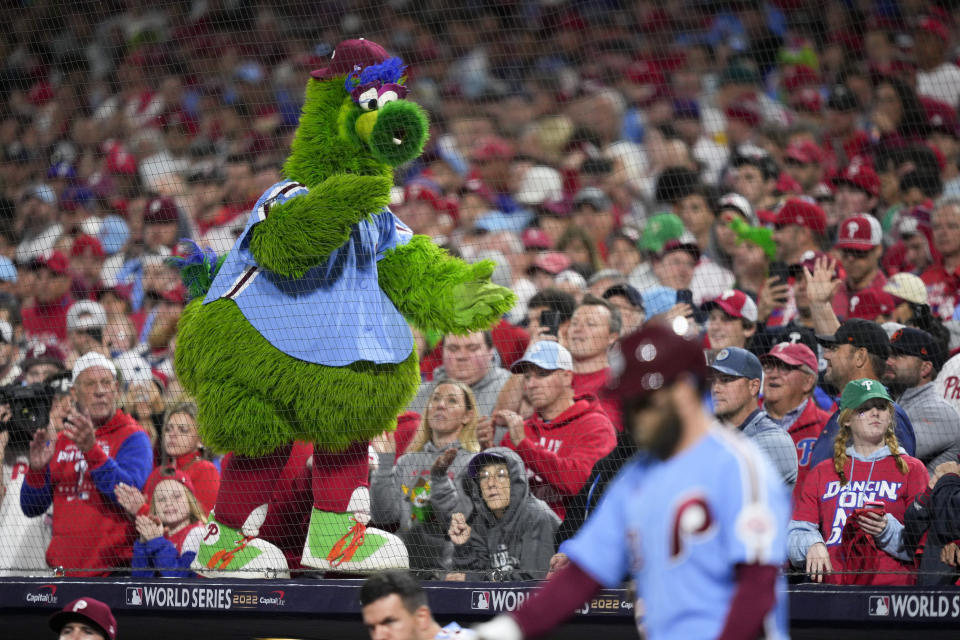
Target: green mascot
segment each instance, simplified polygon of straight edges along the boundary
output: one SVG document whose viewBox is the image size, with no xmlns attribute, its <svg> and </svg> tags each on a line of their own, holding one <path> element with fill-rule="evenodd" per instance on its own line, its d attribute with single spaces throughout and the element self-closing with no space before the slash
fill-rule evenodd
<svg viewBox="0 0 960 640">
<path fill-rule="evenodd" d="M 400 539 L 369 526 L 368 443 L 373 436 L 396 427 L 396 419 L 415 394 L 421 378 L 410 327 L 460 334 L 490 328 L 516 299 L 509 290 L 490 283 L 493 263 L 464 264 L 411 230 L 388 209 L 394 168 L 421 155 L 428 135 L 428 118 L 419 106 L 407 100 L 403 62 L 372 41 L 360 39 L 339 43 L 326 66 L 311 73 L 301 118 L 284 171 L 287 180 L 272 186 L 260 197 L 241 236 L 225 259 L 196 248 L 178 264 L 193 298 L 180 319 L 175 359 L 177 375 L 199 404 L 199 429 L 205 445 L 225 455 L 219 496 L 192 568 L 205 576 L 282 575 L 297 565 L 330 571 L 361 572 L 407 565 L 407 554 Z M 312 512 L 303 514 L 305 534 L 296 543 L 302 553 L 298 563 L 260 533 L 278 503 L 293 466 L 307 474 L 312 495 Z M 306 464 L 291 464 L 295 450 L 312 444 L 312 454 Z M 290 505 L 280 508 L 290 520 Z"/>
</svg>

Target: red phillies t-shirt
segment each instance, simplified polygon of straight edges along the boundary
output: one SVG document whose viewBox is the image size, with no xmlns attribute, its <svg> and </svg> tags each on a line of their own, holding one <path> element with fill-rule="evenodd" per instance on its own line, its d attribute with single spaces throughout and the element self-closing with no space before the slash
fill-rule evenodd
<svg viewBox="0 0 960 640">
<path fill-rule="evenodd" d="M 949 320 L 953 318 L 955 308 L 957 304 L 957 294 L 960 287 L 960 275 L 957 271 L 950 273 L 940 263 L 930 267 L 920 276 L 927 288 L 928 303 L 934 314 L 944 320 Z"/>
<path fill-rule="evenodd" d="M 589 394 L 595 396 L 609 419 L 618 433 L 623 431 L 622 418 L 619 404 L 616 400 L 606 397 L 602 390 L 607 381 L 610 369 L 608 367 L 597 371 L 588 373 L 574 373 L 572 383 L 575 398 L 576 397 Z"/>
<path fill-rule="evenodd" d="M 905 454 L 901 456 L 907 464 L 908 473 L 904 474 L 897 468 L 896 461 L 892 455 L 870 462 L 848 458 L 843 472 L 848 482 L 843 486 L 834 468 L 834 459 L 825 460 L 808 473 L 802 489 L 796 496 L 793 519 L 814 523 L 818 526 L 826 544 L 834 571 L 844 571 L 841 552 L 842 532 L 848 517 L 868 500 L 882 501 L 886 511 L 902 523 L 906 509 L 918 495 L 925 490 L 928 480 L 926 468 L 919 460 Z M 912 576 L 903 573 L 912 570 L 911 564 L 904 563 L 885 552 L 877 550 L 874 566 L 877 572 L 869 583 L 876 585 L 901 585 L 913 583 Z M 828 582 L 839 584 L 839 576 L 828 576 Z"/>
</svg>

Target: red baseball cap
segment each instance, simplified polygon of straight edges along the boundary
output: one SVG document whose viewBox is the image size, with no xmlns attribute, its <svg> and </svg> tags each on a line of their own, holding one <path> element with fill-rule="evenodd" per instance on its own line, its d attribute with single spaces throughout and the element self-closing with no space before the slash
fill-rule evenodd
<svg viewBox="0 0 960 640">
<path fill-rule="evenodd" d="M 785 158 L 794 160 L 803 164 L 817 164 L 821 162 L 822 158 L 822 153 L 820 147 L 812 141 L 804 139 L 793 143 L 788 146 L 784 153 Z"/>
<path fill-rule="evenodd" d="M 110 640 L 116 640 L 117 626 L 116 620 L 109 606 L 100 600 L 88 597 L 83 597 L 70 602 L 60 611 L 49 618 L 49 627 L 57 633 L 69 622 L 80 621 L 91 624 L 102 632 L 104 636 Z"/>
<path fill-rule="evenodd" d="M 64 254 L 58 250 L 55 250 L 35 258 L 35 264 L 39 267 L 44 267 L 49 269 L 55 274 L 63 276 L 68 274 L 68 260 Z"/>
<path fill-rule="evenodd" d="M 949 104 L 935 100 L 924 100 L 923 104 L 926 112 L 931 129 L 935 132 L 942 133 L 956 138 L 960 138 L 960 123 L 954 110 Z"/>
<path fill-rule="evenodd" d="M 848 184 L 861 190 L 874 197 L 878 196 L 880 191 L 880 181 L 875 171 L 869 166 L 857 163 L 852 163 L 843 172 L 833 178 L 833 184 L 835 188 L 843 184 Z"/>
<path fill-rule="evenodd" d="M 836 248 L 868 251 L 882 244 L 882 229 L 878 220 L 869 214 L 859 214 L 846 218 L 838 227 L 838 238 L 834 245 Z"/>
<path fill-rule="evenodd" d="M 192 493 L 195 493 L 195 487 L 190 478 L 181 470 L 171 466 L 156 467 L 148 477 L 145 483 L 143 492 L 148 502 L 152 499 L 153 493 L 159 483 L 165 480 L 174 480 L 183 485 Z"/>
<path fill-rule="evenodd" d="M 137 164 L 136 157 L 132 154 L 126 151 L 121 145 L 117 144 L 112 146 L 107 155 L 106 162 L 106 168 L 108 172 L 112 174 L 135 175 L 137 170 Z"/>
<path fill-rule="evenodd" d="M 760 358 L 762 363 L 766 362 L 772 359 L 776 359 L 793 366 L 805 366 L 812 372 L 816 373 L 818 370 L 818 364 L 817 357 L 809 347 L 802 343 L 781 342 L 776 345 L 766 354 Z"/>
<path fill-rule="evenodd" d="M 405 186 L 403 201 L 407 203 L 415 201 L 423 201 L 428 203 L 436 210 L 441 210 L 440 201 L 441 197 L 440 193 L 429 184 L 427 184 L 423 181 L 413 181 Z"/>
<path fill-rule="evenodd" d="M 344 41 L 338 44 L 330 57 L 328 65 L 310 72 L 311 77 L 320 80 L 326 80 L 349 75 L 357 65 L 362 68 L 386 61 L 390 56 L 382 46 L 372 41 L 361 38 Z"/>
<path fill-rule="evenodd" d="M 181 282 L 180 284 L 161 293 L 160 296 L 163 300 L 176 304 L 185 304 L 187 292 L 184 286 Z"/>
<path fill-rule="evenodd" d="M 804 87 L 792 93 L 789 98 L 789 104 L 796 110 L 811 113 L 818 114 L 823 111 L 823 99 L 818 89 L 811 87 Z"/>
<path fill-rule="evenodd" d="M 89 253 L 91 255 L 98 258 L 105 258 L 105 253 L 99 240 L 91 235 L 84 234 L 77 237 L 72 245 L 70 253 L 71 257 L 78 257 Z"/>
<path fill-rule="evenodd" d="M 531 265 L 530 269 L 539 269 L 553 275 L 556 275 L 570 267 L 572 263 L 570 259 L 566 254 L 558 252 L 544 252 L 537 256 Z"/>
<path fill-rule="evenodd" d="M 827 223 L 825 211 L 818 205 L 801 198 L 789 198 L 786 202 L 777 212 L 774 222 L 775 226 L 796 225 L 810 229 L 819 235 L 825 235 Z"/>
<path fill-rule="evenodd" d="M 530 227 L 524 230 L 521 236 L 522 243 L 526 249 L 551 249 L 553 244 L 551 239 L 548 234 L 539 228 Z"/>
<path fill-rule="evenodd" d="M 725 109 L 725 115 L 727 119 L 741 122 L 750 127 L 755 127 L 759 125 L 762 119 L 760 114 L 759 107 L 751 103 L 733 104 Z"/>
<path fill-rule="evenodd" d="M 604 389 L 604 395 L 623 400 L 641 398 L 673 383 L 682 375 L 686 374 L 703 381 L 707 373 L 706 360 L 701 339 L 688 339 L 677 334 L 671 328 L 660 325 L 649 325 L 627 336 L 610 350 L 611 369 L 608 381 Z"/>
<path fill-rule="evenodd" d="M 471 154 L 471 160 L 478 161 L 492 159 L 512 160 L 514 156 L 514 150 L 511 144 L 506 140 L 502 138 L 494 136 L 490 136 L 479 141 L 477 146 L 473 150 Z"/>
<path fill-rule="evenodd" d="M 144 211 L 143 218 L 144 224 L 166 224 L 177 223 L 179 219 L 179 215 L 177 207 L 172 198 L 162 196 L 158 196 L 151 199 L 147 204 Z"/>
<path fill-rule="evenodd" d="M 734 289 L 730 289 L 725 291 L 718 297 L 703 304 L 701 309 L 708 311 L 715 307 L 719 307 L 728 314 L 734 317 L 748 320 L 752 322 L 756 322 L 758 318 L 758 311 L 756 303 L 747 295 L 742 291 Z"/>
<path fill-rule="evenodd" d="M 916 25 L 917 30 L 929 32 L 937 37 L 946 43 L 950 41 L 949 31 L 943 22 L 929 16 L 922 16 L 917 20 Z"/>
<path fill-rule="evenodd" d="M 873 321 L 880 315 L 889 316 L 897 304 L 892 296 L 880 289 L 867 289 L 850 296 L 847 319 L 858 318 Z"/>
</svg>

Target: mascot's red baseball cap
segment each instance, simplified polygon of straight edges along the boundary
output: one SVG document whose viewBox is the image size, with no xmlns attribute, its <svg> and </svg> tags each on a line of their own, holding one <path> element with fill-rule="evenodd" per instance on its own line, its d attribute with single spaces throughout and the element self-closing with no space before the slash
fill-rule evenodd
<svg viewBox="0 0 960 640">
<path fill-rule="evenodd" d="M 377 64 L 387 60 L 390 56 L 382 46 L 374 42 L 360 38 L 344 41 L 337 45 L 330 58 L 328 66 L 311 71 L 311 77 L 320 80 L 327 80 L 337 77 L 346 76 L 352 72 L 355 66 L 365 67 Z"/>
<path fill-rule="evenodd" d="M 605 395 L 625 402 L 643 397 L 669 385 L 685 374 L 701 382 L 707 374 L 706 358 L 700 338 L 690 339 L 677 334 L 670 326 L 652 325 L 625 337 L 618 346 L 611 349 L 611 374 L 605 389 Z"/>
</svg>

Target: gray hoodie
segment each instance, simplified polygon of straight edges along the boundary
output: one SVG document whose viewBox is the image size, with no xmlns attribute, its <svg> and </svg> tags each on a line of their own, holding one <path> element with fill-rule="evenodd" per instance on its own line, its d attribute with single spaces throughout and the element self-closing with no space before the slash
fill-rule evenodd
<svg viewBox="0 0 960 640">
<path fill-rule="evenodd" d="M 399 536 L 407 543 L 412 569 L 432 569 L 449 568 L 452 546 L 447 534 L 452 513 L 459 508 L 456 491 L 451 479 L 461 475 L 474 453 L 461 449 L 459 441 L 441 450 L 429 440 L 421 451 L 404 454 L 394 463 L 394 453 L 378 453 L 379 464 L 371 476 L 371 516 L 375 523 L 386 525 L 399 524 Z M 432 475 L 432 468 L 436 460 L 446 449 L 451 447 L 458 448 L 458 453 L 446 474 Z"/>
<path fill-rule="evenodd" d="M 516 453 L 506 447 L 493 447 L 478 456 L 500 456 L 505 460 L 510 474 L 511 484 L 510 503 L 501 519 L 497 519 L 483 500 L 479 485 L 471 476 L 472 466 L 458 477 L 461 493 L 470 497 L 473 503 L 473 514 L 466 519 L 471 528 L 470 538 L 463 544 L 455 546 L 453 560 L 454 570 L 465 572 L 469 581 L 486 580 L 505 581 L 543 579 L 549 567 L 549 560 L 555 551 L 554 536 L 560 522 L 558 517 L 547 504 L 530 493 L 526 470 L 522 461 Z M 499 462 L 495 458 L 487 463 Z"/>
<path fill-rule="evenodd" d="M 511 375 L 509 371 L 493 363 L 485 375 L 478 381 L 470 386 L 476 399 L 478 413 L 482 416 L 489 416 L 495 407 L 498 396 L 502 388 Z M 422 383 L 416 395 L 409 405 L 408 410 L 424 415 L 431 392 L 438 384 L 451 380 L 442 365 L 434 370 L 433 381 Z"/>
</svg>

